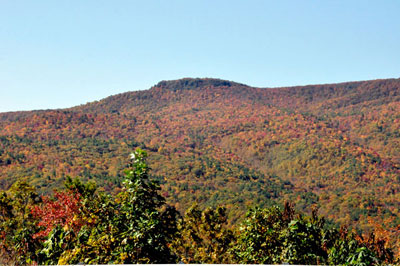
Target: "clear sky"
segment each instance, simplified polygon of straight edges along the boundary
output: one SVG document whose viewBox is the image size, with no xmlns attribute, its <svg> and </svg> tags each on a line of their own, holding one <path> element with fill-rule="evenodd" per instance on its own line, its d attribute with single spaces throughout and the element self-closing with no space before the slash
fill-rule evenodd
<svg viewBox="0 0 400 266">
<path fill-rule="evenodd" d="M 71 107 L 122 92 L 147 89 L 161 80 L 179 79 L 185 77 L 209 77 L 225 79 L 260 87 L 272 87 L 400 77 L 400 0 L 359 1 L 275 0 L 161 0 L 157 1 L 113 0 L 0 0 L 0 112 L 9 111 Z"/>
</svg>

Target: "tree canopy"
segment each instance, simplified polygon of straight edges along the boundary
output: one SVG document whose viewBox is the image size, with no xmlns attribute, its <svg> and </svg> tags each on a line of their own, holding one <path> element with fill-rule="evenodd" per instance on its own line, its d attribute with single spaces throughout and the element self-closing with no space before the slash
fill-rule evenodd
<svg viewBox="0 0 400 266">
<path fill-rule="evenodd" d="M 338 229 L 326 223 L 315 208 L 310 215 L 296 211 L 293 204 L 288 202 L 282 208 L 278 206 L 264 207 L 255 206 L 249 210 L 241 222 L 234 224 L 228 223 L 227 208 L 223 206 L 203 209 L 196 205 L 191 206 L 182 217 L 175 208 L 165 203 L 165 199 L 160 193 L 160 184 L 149 176 L 150 170 L 145 160 L 147 154 L 144 150 L 138 149 L 131 154 L 130 167 L 126 169 L 121 192 L 117 195 L 112 195 L 97 188 L 94 183 L 68 178 L 64 189 L 57 191 L 51 196 L 39 196 L 34 188 L 23 182 L 17 182 L 7 191 L 0 192 L 0 237 L 1 263 L 28 264 L 72 264 L 83 263 L 87 264 L 160 263 L 232 263 L 261 264 L 288 263 L 292 264 L 371 265 L 397 262 L 393 251 L 386 240 L 373 234 L 366 236 L 344 227 Z"/>
</svg>

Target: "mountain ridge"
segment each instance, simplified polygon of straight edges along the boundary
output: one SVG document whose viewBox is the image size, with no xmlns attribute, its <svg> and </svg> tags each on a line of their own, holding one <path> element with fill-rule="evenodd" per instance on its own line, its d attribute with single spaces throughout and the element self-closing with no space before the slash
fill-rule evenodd
<svg viewBox="0 0 400 266">
<path fill-rule="evenodd" d="M 213 78 L 181 78 L 183 79 L 169 80 L 164 80 L 159 82 L 148 89 L 144 90 L 130 91 L 120 93 L 106 97 L 105 98 L 84 104 L 67 108 L 53 109 L 43 109 L 23 111 L 0 112 L 0 120 L 4 120 L 8 117 L 15 117 L 19 115 L 25 116 L 33 112 L 43 112 L 55 110 L 73 110 L 88 105 L 92 105 L 110 98 L 119 97 L 127 95 L 135 95 L 152 90 L 163 89 L 175 90 L 171 87 L 176 87 L 176 90 L 184 90 L 189 88 L 193 89 L 208 86 L 217 87 L 224 86 L 229 87 L 236 86 L 240 86 L 253 89 L 266 90 L 270 92 L 294 91 L 299 90 L 302 94 L 304 90 L 321 89 L 327 87 L 354 87 L 354 85 L 359 85 L 375 83 L 399 82 L 400 78 L 378 79 L 358 81 L 350 81 L 335 83 L 314 84 L 290 86 L 268 87 L 256 87 L 223 79 Z"/>
</svg>

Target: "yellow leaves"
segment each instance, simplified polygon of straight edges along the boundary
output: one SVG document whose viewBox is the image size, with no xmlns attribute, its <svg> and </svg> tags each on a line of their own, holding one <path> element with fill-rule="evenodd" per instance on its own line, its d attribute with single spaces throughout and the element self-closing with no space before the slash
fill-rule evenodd
<svg viewBox="0 0 400 266">
<path fill-rule="evenodd" d="M 64 231 L 68 231 L 70 228 L 69 224 L 65 224 L 63 228 Z"/>
<path fill-rule="evenodd" d="M 68 257 L 61 256 L 60 259 L 59 259 L 57 264 L 60 265 L 65 265 L 69 264 L 68 261 Z"/>
<path fill-rule="evenodd" d="M 71 261 L 80 254 L 82 250 L 78 247 L 69 252 L 67 249 L 60 257 L 57 264 L 60 265 L 64 265 L 71 264 Z"/>
<path fill-rule="evenodd" d="M 128 254 L 125 252 L 120 254 L 120 258 L 121 262 L 123 262 L 128 258 Z"/>
<path fill-rule="evenodd" d="M 96 243 L 95 239 L 92 238 L 94 237 L 90 237 L 87 242 L 87 245 L 92 246 Z"/>
</svg>

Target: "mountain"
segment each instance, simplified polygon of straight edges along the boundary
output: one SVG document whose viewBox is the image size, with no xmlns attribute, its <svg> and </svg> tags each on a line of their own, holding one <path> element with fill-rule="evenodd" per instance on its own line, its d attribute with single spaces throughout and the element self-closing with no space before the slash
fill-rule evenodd
<svg viewBox="0 0 400 266">
<path fill-rule="evenodd" d="M 195 201 L 204 206 L 226 205 L 232 224 L 248 207 L 255 204 L 267 206 L 287 200 L 295 201 L 297 208 L 310 211 L 312 207 L 320 207 L 320 213 L 340 224 L 351 224 L 364 231 L 372 227 L 372 220 L 388 228 L 400 224 L 399 208 L 400 196 L 400 79 L 392 79 L 277 88 L 257 88 L 234 82 L 216 79 L 186 78 L 172 81 L 162 81 L 148 90 L 122 93 L 98 101 L 67 109 L 4 113 L 0 114 L 0 187 L 5 190 L 18 179 L 27 180 L 43 193 L 48 193 L 61 186 L 67 175 L 95 181 L 106 190 L 115 193 L 120 191 L 123 172 L 129 153 L 136 147 L 142 147 L 150 152 L 149 162 L 153 175 L 161 182 L 163 195 L 182 212 Z"/>
</svg>

